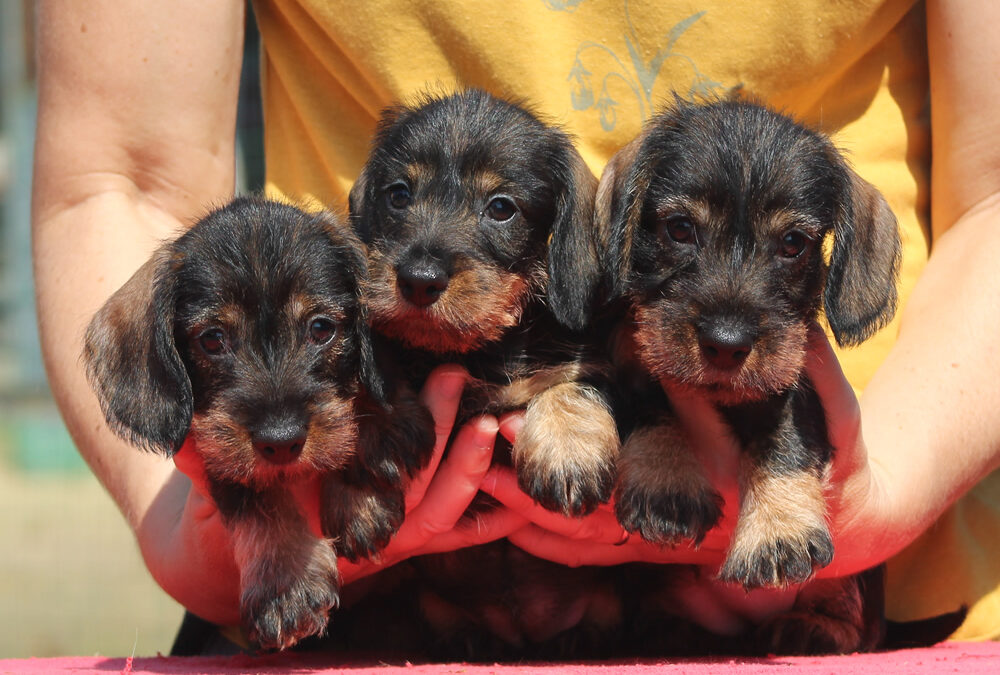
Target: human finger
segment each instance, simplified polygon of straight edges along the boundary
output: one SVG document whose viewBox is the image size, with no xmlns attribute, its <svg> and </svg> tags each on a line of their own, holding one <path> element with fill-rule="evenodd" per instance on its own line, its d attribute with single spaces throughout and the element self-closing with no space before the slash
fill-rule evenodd
<svg viewBox="0 0 1000 675">
<path fill-rule="evenodd" d="M 868 459 L 864 445 L 858 442 L 861 422 L 860 405 L 856 394 L 845 375 L 829 340 L 821 327 L 815 323 L 810 326 L 808 335 L 809 345 L 806 358 L 806 372 L 823 406 L 829 439 L 835 450 L 833 461 L 833 481 L 837 482 L 867 465 Z"/>
<path fill-rule="evenodd" d="M 634 535 L 623 543 L 601 543 L 576 540 L 548 530 L 532 523 L 508 535 L 508 540 L 519 548 L 536 557 L 572 567 L 587 565 L 606 566 L 637 562 L 694 564 L 718 564 L 718 554 L 704 548 L 695 549 L 683 544 L 675 547 L 651 544 Z"/>
<path fill-rule="evenodd" d="M 433 370 L 427 379 L 420 393 L 420 400 L 429 410 L 434 421 L 435 431 L 435 446 L 429 463 L 411 482 L 406 493 L 406 511 L 410 511 L 422 500 L 427 489 L 435 475 L 451 436 L 463 390 L 469 374 L 463 369 L 454 365 L 444 365 Z"/>
<path fill-rule="evenodd" d="M 499 419 L 499 429 L 501 434 L 506 440 L 512 444 L 514 443 L 518 434 L 524 425 L 524 410 L 519 410 L 504 414 Z"/>
<path fill-rule="evenodd" d="M 608 507 L 603 507 L 585 517 L 571 518 L 544 508 L 520 489 L 515 472 L 508 467 L 493 466 L 486 475 L 481 484 L 481 489 L 493 497 L 509 509 L 519 514 L 525 519 L 545 529 L 571 539 L 607 543 L 616 543 L 625 539 L 627 534 Z"/>
<path fill-rule="evenodd" d="M 504 538 L 526 525 L 524 518 L 506 509 L 497 509 L 493 511 L 465 518 L 454 528 L 439 535 L 432 536 L 419 546 L 415 547 L 405 541 L 410 538 L 402 529 L 388 547 L 371 558 L 352 562 L 342 558 L 338 565 L 342 580 L 346 584 L 370 575 L 414 556 L 441 553 L 484 544 Z"/>
<path fill-rule="evenodd" d="M 464 515 L 451 530 L 432 537 L 415 553 L 420 555 L 450 551 L 491 542 L 505 537 L 529 524 L 525 517 L 509 509 L 500 508 L 478 513 Z"/>
<path fill-rule="evenodd" d="M 416 535 L 414 546 L 421 545 L 432 537 L 453 529 L 479 490 L 480 483 L 490 466 L 498 427 L 497 420 L 491 416 L 483 416 L 472 420 L 460 429 L 446 456 L 441 462 L 425 490 L 422 498 L 407 517 L 397 537 L 401 539 L 405 527 L 407 535 L 414 527 Z"/>
</svg>

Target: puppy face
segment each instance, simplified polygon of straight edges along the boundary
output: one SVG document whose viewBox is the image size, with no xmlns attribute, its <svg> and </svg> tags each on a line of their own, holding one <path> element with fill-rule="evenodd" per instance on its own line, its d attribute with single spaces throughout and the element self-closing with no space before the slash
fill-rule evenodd
<svg viewBox="0 0 1000 675">
<path fill-rule="evenodd" d="M 170 454 L 178 449 L 190 430 L 202 454 L 209 477 L 247 484 L 265 484 L 301 471 L 339 469 L 355 446 L 354 400 L 364 392 L 380 396 L 381 388 L 373 368 L 365 317 L 358 297 L 365 264 L 359 243 L 322 215 L 308 215 L 292 207 L 257 199 L 239 199 L 205 218 L 177 240 L 165 246 L 101 309 L 88 330 L 85 356 L 91 378 L 110 424 L 132 442 Z"/>
<path fill-rule="evenodd" d="M 758 400 L 793 385 L 804 363 L 807 326 L 823 305 L 840 344 L 860 342 L 891 318 L 895 306 L 899 243 L 894 217 L 877 191 L 854 174 L 827 139 L 760 105 L 729 101 L 705 105 L 679 103 L 653 121 L 642 136 L 611 160 L 598 192 L 598 218 L 608 253 L 606 263 L 613 285 L 632 307 L 639 358 L 650 372 L 725 401 Z M 834 239 L 829 268 L 824 260 L 823 239 L 832 230 Z"/>
<path fill-rule="evenodd" d="M 588 299 L 575 292 L 578 277 L 588 281 L 597 274 L 596 252 L 580 224 L 590 221 L 595 180 L 565 135 L 541 123 L 525 110 L 476 90 L 427 101 L 416 107 L 390 110 L 382 120 L 369 161 L 350 194 L 353 225 L 369 247 L 371 271 L 369 302 L 372 322 L 379 331 L 416 348 L 439 352 L 469 352 L 497 339 L 517 324 L 527 304 L 548 288 L 552 309 L 568 324 L 583 324 Z"/>
</svg>

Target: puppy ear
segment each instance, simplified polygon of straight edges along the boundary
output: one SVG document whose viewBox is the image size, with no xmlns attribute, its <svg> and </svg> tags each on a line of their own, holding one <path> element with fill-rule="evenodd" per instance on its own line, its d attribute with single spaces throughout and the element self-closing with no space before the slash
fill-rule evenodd
<svg viewBox="0 0 1000 675">
<path fill-rule="evenodd" d="M 358 307 L 353 327 L 358 353 L 358 379 L 371 398 L 383 406 L 387 404 L 386 381 L 377 366 L 365 294 L 368 276 L 366 247 L 349 229 L 343 226 L 331 215 L 328 219 L 326 226 L 329 235 L 336 245 L 338 252 L 336 264 L 342 266 L 341 273 L 345 276 L 350 292 L 358 298 Z M 354 193 L 352 189 L 351 202 L 352 215 L 354 208 Z"/>
<path fill-rule="evenodd" d="M 389 386 L 379 366 L 376 358 L 372 332 L 370 326 L 366 302 L 362 296 L 356 318 L 355 333 L 358 339 L 359 361 L 359 379 L 371 398 L 378 403 L 384 406 L 388 405 L 390 393 L 388 390 Z"/>
<path fill-rule="evenodd" d="M 901 246 L 896 219 L 880 192 L 845 165 L 848 178 L 838 220 L 834 227 L 834 241 L 824 294 L 825 312 L 837 342 L 841 346 L 857 345 L 886 325 L 895 313 L 897 298 L 897 280 L 901 256 Z"/>
<path fill-rule="evenodd" d="M 368 165 L 366 165 L 354 183 L 349 194 L 349 220 L 352 229 L 363 242 L 370 243 L 371 239 L 371 212 L 374 196 L 369 188 L 371 184 Z"/>
<path fill-rule="evenodd" d="M 89 380 L 97 395 L 108 424 L 112 430 L 135 445 L 170 456 L 180 448 L 189 430 L 193 412 L 193 399 L 191 383 L 175 344 L 174 331 L 175 290 L 173 257 L 169 247 L 163 247 L 155 254 L 105 303 L 92 320 L 86 333 L 84 355 Z"/>
<path fill-rule="evenodd" d="M 365 244 L 370 244 L 372 236 L 372 219 L 375 215 L 374 211 L 378 187 L 372 175 L 380 161 L 384 162 L 385 147 L 391 145 L 390 134 L 394 126 L 414 111 L 402 105 L 387 107 L 381 111 L 374 134 L 369 155 L 349 194 L 349 214 L 351 228 Z"/>
<path fill-rule="evenodd" d="M 604 168 L 596 192 L 594 212 L 594 229 L 603 272 L 606 278 L 611 299 L 619 298 L 624 294 L 630 269 L 629 263 L 633 237 L 641 217 L 642 201 L 649 184 L 649 178 L 640 161 L 640 153 L 646 134 L 644 133 L 634 139 L 615 154 Z"/>
<path fill-rule="evenodd" d="M 549 278 L 547 292 L 549 305 L 558 321 L 575 330 L 582 330 L 589 322 L 596 300 L 597 290 L 602 277 L 593 227 L 593 207 L 597 181 L 581 156 L 566 138 L 566 146 L 560 149 L 560 155 L 555 162 L 553 174 L 558 185 L 556 211 L 548 253 Z"/>
</svg>

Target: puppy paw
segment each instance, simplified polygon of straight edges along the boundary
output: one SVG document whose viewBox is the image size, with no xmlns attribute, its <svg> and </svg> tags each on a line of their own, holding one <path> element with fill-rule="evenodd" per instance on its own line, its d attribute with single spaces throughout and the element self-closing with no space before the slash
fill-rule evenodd
<svg viewBox="0 0 1000 675">
<path fill-rule="evenodd" d="M 338 554 L 353 562 L 363 558 L 370 558 L 386 547 L 402 523 L 405 513 L 404 499 L 401 492 L 393 489 L 351 485 L 337 481 L 324 486 L 324 509 L 322 513 L 322 526 L 324 534 L 335 540 L 334 545 Z"/>
<path fill-rule="evenodd" d="M 614 479 L 614 471 L 612 466 L 583 467 L 567 461 L 563 467 L 554 462 L 548 466 L 526 466 L 518 467 L 518 482 L 521 489 L 544 508 L 573 517 L 579 517 L 593 512 L 599 505 L 608 501 L 611 495 Z"/>
<path fill-rule="evenodd" d="M 306 572 L 297 577 L 274 574 L 275 565 L 263 565 L 256 579 L 245 585 L 241 599 L 241 617 L 251 642 L 263 650 L 281 650 L 289 648 L 304 638 L 325 632 L 330 612 L 339 605 L 339 587 L 335 555 L 327 543 L 319 542 L 325 552 L 318 549 Z"/>
<path fill-rule="evenodd" d="M 685 540 L 691 540 L 697 547 L 709 530 L 716 525 L 721 517 L 723 501 L 719 493 L 706 489 L 688 493 L 658 489 L 657 485 L 646 485 L 635 483 L 620 483 L 615 493 L 615 513 L 620 524 L 630 533 L 639 533 L 646 541 L 663 545 L 674 545 Z"/>
<path fill-rule="evenodd" d="M 600 393 L 576 382 L 567 382 L 551 387 L 535 397 L 527 407 L 524 424 L 518 435 L 512 451 L 520 488 L 546 509 L 574 517 L 586 515 L 609 500 L 613 488 L 620 443 L 614 420 Z"/>
<path fill-rule="evenodd" d="M 829 564 L 833 556 L 833 544 L 829 531 L 825 528 L 807 530 L 801 537 L 768 538 L 754 542 L 749 542 L 737 532 L 733 545 L 719 573 L 719 577 L 722 581 L 741 584 L 748 589 L 764 587 L 780 587 L 790 584 L 802 583 L 810 578 L 815 570 Z"/>
<path fill-rule="evenodd" d="M 757 628 L 755 643 L 768 653 L 786 655 L 842 654 L 856 652 L 862 645 L 862 627 L 851 622 L 817 613 L 793 611 L 775 616 Z"/>
</svg>

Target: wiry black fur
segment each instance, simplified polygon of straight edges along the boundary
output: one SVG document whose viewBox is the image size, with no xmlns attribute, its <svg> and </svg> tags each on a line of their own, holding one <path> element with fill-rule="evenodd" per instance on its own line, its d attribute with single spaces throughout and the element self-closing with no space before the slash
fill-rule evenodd
<svg viewBox="0 0 1000 675">
<path fill-rule="evenodd" d="M 360 299 L 367 266 L 362 245 L 328 214 L 309 214 L 291 206 L 254 197 L 241 197 L 214 211 L 173 242 L 167 243 L 97 313 L 87 332 L 85 355 L 88 373 L 111 428 L 136 445 L 172 456 L 191 435 L 204 463 L 210 491 L 235 539 L 242 586 L 241 612 L 250 637 L 263 648 L 283 648 L 324 629 L 328 611 L 337 604 L 338 582 L 334 549 L 310 533 L 287 488 L 293 483 L 318 472 L 323 485 L 323 526 L 340 553 L 353 558 L 378 551 L 402 520 L 402 491 L 408 477 L 428 461 L 434 438 L 431 418 L 404 386 L 387 392 L 375 359 L 366 312 Z M 348 488 L 369 496 L 376 507 L 349 499 Z M 364 509 L 375 509 L 377 517 L 358 518 Z"/>
<path fill-rule="evenodd" d="M 607 385 L 608 366 L 599 355 L 600 341 L 585 333 L 601 272 L 590 227 L 596 182 L 566 134 L 540 121 L 524 107 L 475 89 L 448 96 L 432 97 L 387 110 L 380 121 L 370 156 L 350 195 L 351 223 L 369 248 L 371 275 L 369 294 L 373 326 L 400 356 L 401 378 L 418 386 L 433 367 L 443 363 L 459 363 L 471 373 L 456 427 L 478 413 L 500 414 L 525 405 L 527 400 L 511 400 L 509 391 L 550 369 L 581 366 L 572 379 L 600 394 Z M 555 588 L 588 587 L 588 575 L 533 559 L 530 573 L 518 570 L 523 555 L 502 542 L 467 551 L 414 560 L 417 588 L 461 612 L 463 629 L 457 632 L 428 620 L 437 657 L 480 659 L 531 653 L 533 636 L 522 620 L 525 598 L 516 592 L 525 577 L 551 579 Z M 614 476 L 613 461 L 592 474 L 518 470 L 521 486 L 544 507 L 573 515 L 588 513 L 609 498 Z M 404 301 L 406 274 L 431 276 L 442 282 L 423 312 Z M 516 637 L 491 632 L 484 611 L 505 611 Z M 491 218 L 490 203 L 498 197 L 509 201 L 515 212 L 507 221 Z M 478 321 L 468 319 L 484 306 L 501 307 Z M 393 191 L 402 184 L 408 196 L 394 204 Z M 502 461 L 506 449 L 498 447 L 497 457 Z"/>
<path fill-rule="evenodd" d="M 598 192 L 597 221 L 612 300 L 623 317 L 616 356 L 634 408 L 630 426 L 679 428 L 664 398 L 650 395 L 665 380 L 685 394 L 713 400 L 744 449 L 747 476 L 786 476 L 819 485 L 831 455 L 822 406 L 803 372 L 807 325 L 824 309 L 839 344 L 856 345 L 887 323 L 894 313 L 900 246 L 894 218 L 880 195 L 854 173 L 825 136 L 751 101 L 730 100 L 693 104 L 678 100 L 650 123 L 641 136 L 609 163 Z M 617 515 L 625 528 L 655 542 L 699 541 L 721 516 L 721 498 L 709 489 L 662 492 L 641 477 L 636 483 L 620 480 L 615 493 Z M 814 525 L 802 526 L 791 539 L 763 537 L 749 555 L 729 554 L 719 577 L 749 588 L 804 582 L 833 558 L 833 545 L 821 512 L 813 514 Z M 834 239 L 829 265 L 824 259 L 821 242 L 829 233 Z M 628 440 L 620 461 L 633 462 Z M 806 649 L 823 649 L 821 637 Z M 650 462 L 647 448 L 637 461 Z"/>
<path fill-rule="evenodd" d="M 596 347 L 599 342 L 581 331 L 587 326 L 600 276 L 590 225 L 595 182 L 565 133 L 542 123 L 526 109 L 475 89 L 453 95 L 423 100 L 413 106 L 387 109 L 380 122 L 371 154 L 351 193 L 351 222 L 376 259 L 397 270 L 417 262 L 440 270 L 454 284 L 459 272 L 476 267 L 502 270 L 522 279 L 526 290 L 516 305 L 517 324 L 488 336 L 478 334 L 492 327 L 443 321 L 429 327 L 398 318 L 383 319 L 373 300 L 372 318 L 377 332 L 385 332 L 386 323 L 398 327 L 387 335 L 404 368 L 403 377 L 418 385 L 436 364 L 460 363 L 473 377 L 463 401 L 461 420 L 479 413 L 501 414 L 514 408 L 504 405 L 504 389 L 545 369 L 574 363 L 586 366 L 578 381 L 599 388 L 605 385 L 607 368 Z M 610 496 L 611 473 L 598 479 L 595 491 L 555 494 L 544 476 L 523 477 L 526 490 L 548 508 L 575 514 L 587 513 Z M 494 194 L 512 199 L 518 212 L 503 225 L 489 220 L 483 212 Z M 453 304 L 472 313 L 478 303 L 500 293 L 498 288 L 478 286 Z M 412 203 L 402 210 L 390 207 L 387 190 L 402 181 L 412 192 Z M 476 175 L 498 175 L 500 186 L 480 195 L 473 186 Z M 426 169 L 414 182 L 406 170 L 416 164 Z M 446 336 L 453 341 L 438 345 L 430 335 Z"/>
<path fill-rule="evenodd" d="M 431 256 L 466 255 L 473 260 L 497 264 L 544 283 L 547 309 L 564 325 L 575 330 L 587 328 L 600 269 L 589 228 L 579 226 L 582 220 L 591 218 L 593 183 L 582 179 L 587 172 L 568 135 L 542 122 L 523 106 L 497 98 L 481 90 L 471 89 L 458 94 L 439 97 L 428 96 L 413 105 L 386 109 L 381 117 L 368 161 L 350 195 L 351 221 L 360 238 L 371 247 L 386 248 L 403 243 L 431 246 Z M 471 202 L 467 180 L 475 171 L 493 171 L 503 179 L 502 194 L 513 198 L 528 224 L 509 228 L 491 228 L 484 223 L 475 233 L 456 225 L 485 205 Z M 408 215 L 393 214 L 385 203 L 385 189 L 404 176 L 404 167 L 415 162 L 432 168 L 434 179 L 415 187 L 415 201 Z M 423 230 L 416 240 L 407 227 L 422 221 Z"/>
</svg>

